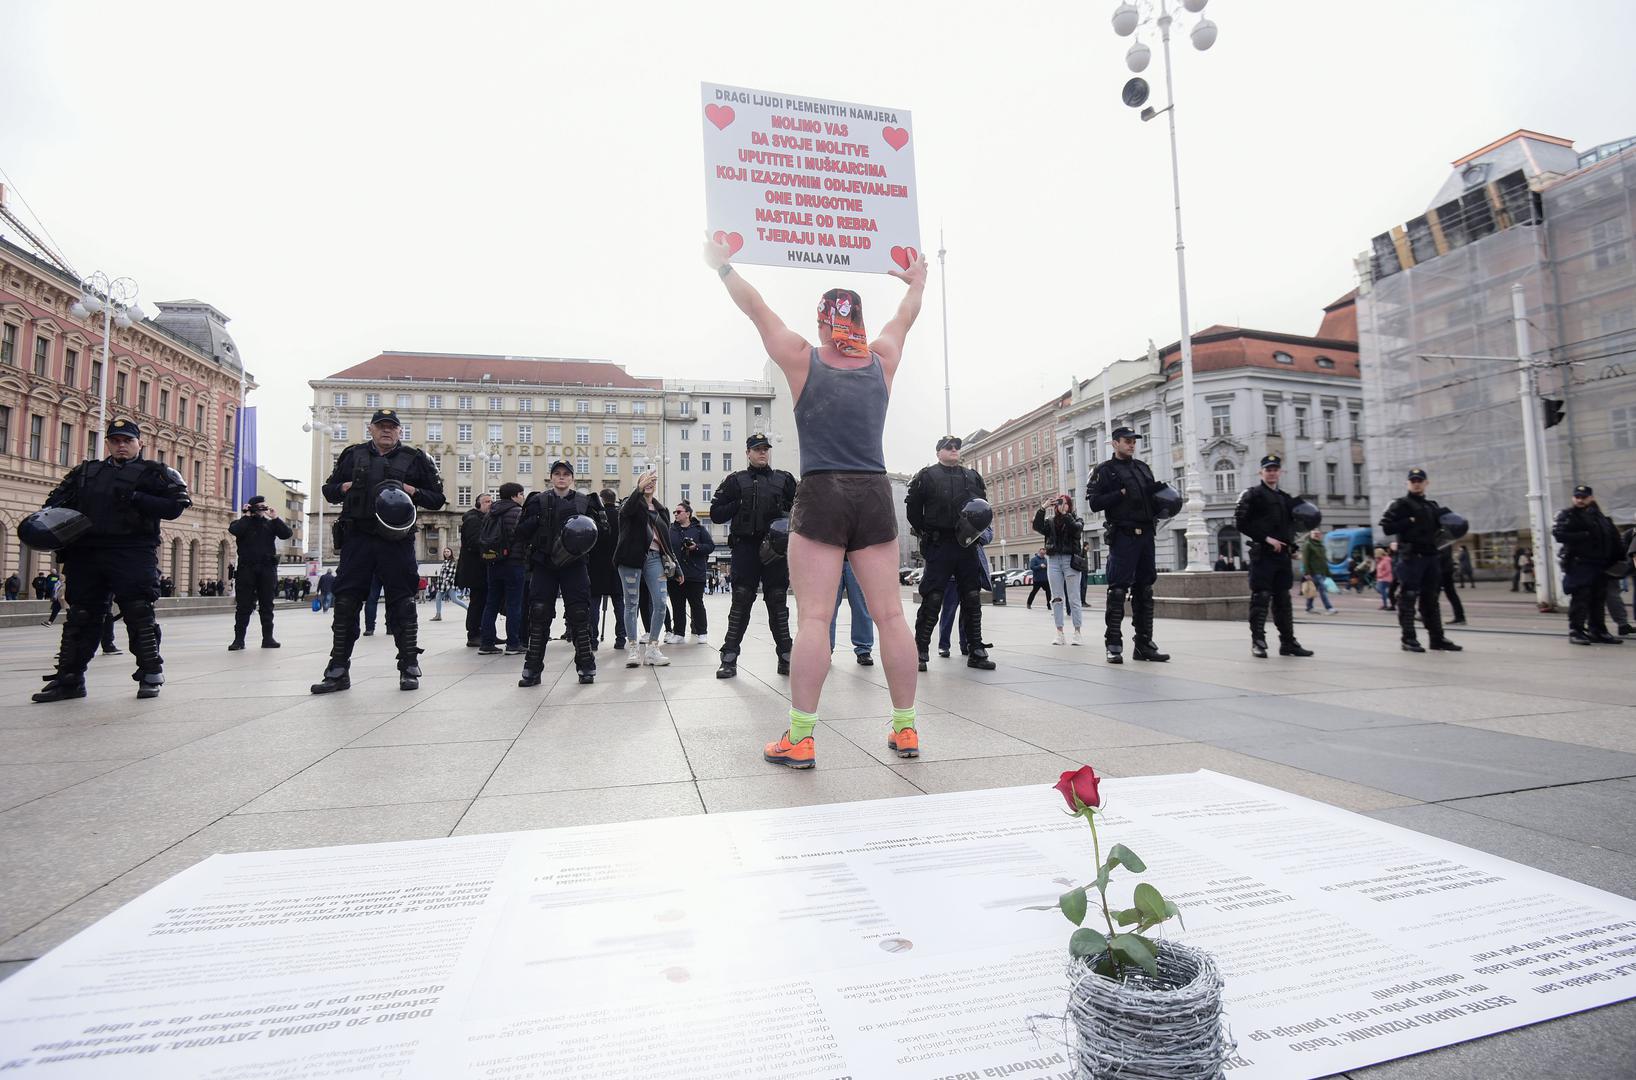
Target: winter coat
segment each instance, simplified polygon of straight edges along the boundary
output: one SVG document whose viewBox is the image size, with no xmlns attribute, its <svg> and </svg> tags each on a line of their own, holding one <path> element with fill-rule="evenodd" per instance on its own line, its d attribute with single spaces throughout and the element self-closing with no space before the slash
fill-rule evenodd
<svg viewBox="0 0 1636 1080">
<path fill-rule="evenodd" d="M 622 503 L 619 516 L 619 539 L 615 549 L 614 561 L 617 566 L 637 568 L 643 567 L 650 543 L 656 534 L 662 551 L 669 553 L 669 524 L 661 504 L 656 504 L 657 508 L 650 511 L 644 494 L 637 487 Z"/>
<path fill-rule="evenodd" d="M 669 528 L 669 543 L 681 565 L 683 573 L 688 581 L 705 581 L 708 569 L 707 556 L 715 550 L 715 544 L 707 528 L 696 520 L 684 527 L 672 522 Z M 683 547 L 686 541 L 692 541 L 696 546 L 690 552 Z"/>
<path fill-rule="evenodd" d="M 484 516 L 481 510 L 472 508 L 463 515 L 460 526 L 460 546 L 455 583 L 458 587 L 467 589 L 484 587 L 486 583 L 485 563 L 481 556 L 479 537 Z"/>
</svg>

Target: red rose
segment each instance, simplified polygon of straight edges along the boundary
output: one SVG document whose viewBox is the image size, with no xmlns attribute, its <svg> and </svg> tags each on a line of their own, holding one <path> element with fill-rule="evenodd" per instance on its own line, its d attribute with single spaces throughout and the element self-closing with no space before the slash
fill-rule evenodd
<svg viewBox="0 0 1636 1080">
<path fill-rule="evenodd" d="M 1082 807 L 1100 807 L 1100 801 L 1098 792 L 1099 778 L 1092 767 L 1086 765 L 1075 771 L 1062 773 L 1058 782 L 1054 786 L 1063 796 L 1071 812 L 1078 813 Z"/>
</svg>

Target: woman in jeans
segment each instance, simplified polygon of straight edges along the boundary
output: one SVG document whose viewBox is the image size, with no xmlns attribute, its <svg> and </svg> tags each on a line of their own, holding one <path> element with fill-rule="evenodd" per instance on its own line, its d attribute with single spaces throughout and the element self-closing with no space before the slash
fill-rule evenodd
<svg viewBox="0 0 1636 1080">
<path fill-rule="evenodd" d="M 635 489 L 620 507 L 619 536 L 614 559 L 619 572 L 624 600 L 624 621 L 627 643 L 626 668 L 639 667 L 643 662 L 653 666 L 666 666 L 671 661 L 659 650 L 659 637 L 662 632 L 666 595 L 664 564 L 667 559 L 674 560 L 669 543 L 669 522 L 663 508 L 653 497 L 657 482 L 657 471 L 650 469 L 638 478 Z M 644 644 L 638 610 L 643 583 L 647 585 L 651 606 L 649 640 Z"/>
<path fill-rule="evenodd" d="M 1081 589 L 1082 571 L 1074 570 L 1071 561 L 1080 555 L 1084 522 L 1074 514 L 1072 496 L 1060 494 L 1037 510 L 1033 523 L 1034 530 L 1045 537 L 1050 603 L 1056 630 L 1053 645 L 1065 645 L 1063 605 L 1067 604 L 1073 624 L 1073 645 L 1081 645 L 1082 593 Z"/>
<path fill-rule="evenodd" d="M 442 566 L 433 585 L 435 604 L 435 611 L 431 621 L 441 621 L 441 612 L 443 604 L 446 600 L 467 610 L 467 603 L 459 598 L 455 591 L 455 579 L 458 569 L 453 549 L 445 546 L 442 551 Z"/>
</svg>

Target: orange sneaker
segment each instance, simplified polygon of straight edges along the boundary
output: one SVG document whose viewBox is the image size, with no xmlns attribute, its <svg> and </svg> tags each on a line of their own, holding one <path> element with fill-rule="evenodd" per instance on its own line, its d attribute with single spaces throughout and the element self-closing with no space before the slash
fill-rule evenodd
<svg viewBox="0 0 1636 1080">
<path fill-rule="evenodd" d="M 887 743 L 888 747 L 896 752 L 900 758 L 914 758 L 919 756 L 919 742 L 918 733 L 914 727 L 904 729 L 900 732 L 894 731 L 888 734 Z"/>
<path fill-rule="evenodd" d="M 811 769 L 815 763 L 815 746 L 813 737 L 809 736 L 792 746 L 788 731 L 776 742 L 767 744 L 764 750 L 764 759 L 769 762 L 780 764 L 797 769 Z"/>
</svg>

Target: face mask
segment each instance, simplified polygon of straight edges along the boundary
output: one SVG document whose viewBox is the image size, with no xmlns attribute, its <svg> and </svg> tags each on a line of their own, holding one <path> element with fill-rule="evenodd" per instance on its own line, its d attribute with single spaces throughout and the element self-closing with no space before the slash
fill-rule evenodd
<svg viewBox="0 0 1636 1080">
<path fill-rule="evenodd" d="M 821 344 L 824 340 L 833 344 L 842 355 L 853 358 L 866 358 L 869 354 L 867 338 L 861 311 L 861 298 L 851 291 L 835 289 L 825 293 L 819 304 L 818 313 Z"/>
</svg>

